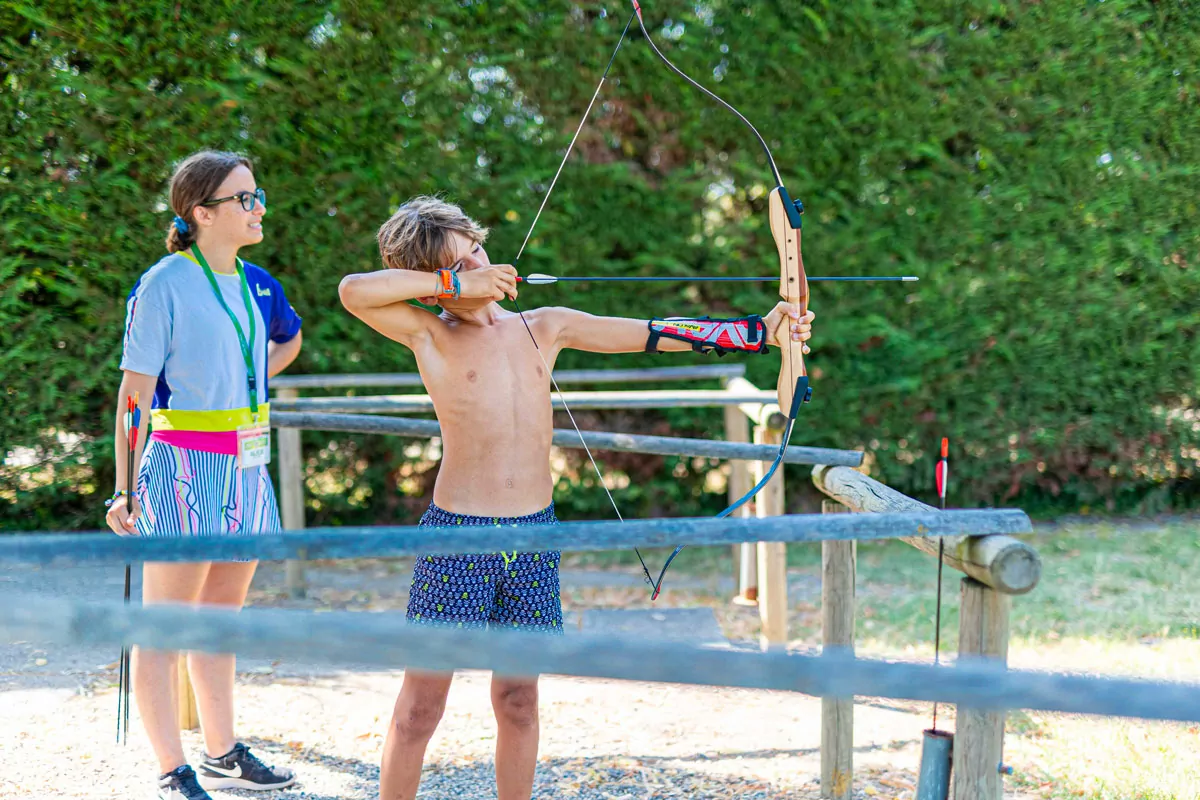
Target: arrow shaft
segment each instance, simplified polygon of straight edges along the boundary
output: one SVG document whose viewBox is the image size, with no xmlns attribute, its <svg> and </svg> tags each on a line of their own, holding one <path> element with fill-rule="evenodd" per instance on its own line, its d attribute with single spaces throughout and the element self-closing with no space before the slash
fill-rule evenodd
<svg viewBox="0 0 1200 800">
<path fill-rule="evenodd" d="M 743 282 L 771 282 L 778 281 L 778 276 L 732 276 L 712 277 L 636 276 L 566 276 L 562 277 L 544 276 L 549 280 L 527 280 L 522 277 L 517 280 L 533 286 L 561 282 Z M 848 276 L 815 277 L 809 276 L 806 280 L 813 282 L 915 282 L 918 278 L 911 276 L 888 276 L 882 277 Z"/>
</svg>

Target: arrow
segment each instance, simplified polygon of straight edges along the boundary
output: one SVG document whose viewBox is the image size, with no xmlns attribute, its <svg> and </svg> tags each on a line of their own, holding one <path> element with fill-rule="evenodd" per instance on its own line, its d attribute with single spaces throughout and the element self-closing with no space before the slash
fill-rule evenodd
<svg viewBox="0 0 1200 800">
<path fill-rule="evenodd" d="M 671 276 L 652 276 L 648 277 L 636 276 L 576 276 L 562 277 L 536 273 L 517 278 L 518 282 L 523 282 L 529 285 L 547 285 L 559 282 L 585 282 L 596 281 L 619 282 L 770 282 L 778 280 L 778 276 L 679 277 Z M 917 282 L 920 278 L 913 276 L 897 276 L 875 277 L 863 276 L 841 277 L 810 277 L 808 281 L 839 282 Z"/>
<path fill-rule="evenodd" d="M 943 437 L 941 441 L 940 458 L 936 465 L 935 478 L 936 488 L 940 503 L 941 510 L 945 511 L 949 477 L 948 470 L 948 437 Z M 940 625 L 942 598 L 944 538 L 939 536 L 937 587 L 937 592 L 935 618 L 935 647 L 934 666 L 938 665 L 940 661 Z M 933 704 L 932 729 L 937 731 L 937 719 L 938 703 Z"/>
</svg>

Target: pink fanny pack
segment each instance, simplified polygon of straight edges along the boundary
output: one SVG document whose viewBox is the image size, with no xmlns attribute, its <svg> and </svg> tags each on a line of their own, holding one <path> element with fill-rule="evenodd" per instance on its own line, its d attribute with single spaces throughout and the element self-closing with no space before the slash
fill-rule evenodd
<svg viewBox="0 0 1200 800">
<path fill-rule="evenodd" d="M 238 452 L 238 436 L 236 431 L 215 432 L 166 430 L 152 432 L 150 441 L 159 441 L 176 447 L 198 451 L 236 456 Z"/>
</svg>

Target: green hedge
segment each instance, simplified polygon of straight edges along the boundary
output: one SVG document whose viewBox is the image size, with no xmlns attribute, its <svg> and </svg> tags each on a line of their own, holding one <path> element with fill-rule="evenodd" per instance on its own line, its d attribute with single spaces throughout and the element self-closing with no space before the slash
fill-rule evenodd
<svg viewBox="0 0 1200 800">
<path fill-rule="evenodd" d="M 896 3 L 649 0 L 644 10 L 668 56 L 758 121 L 792 192 L 806 202 L 805 262 L 811 275 L 918 274 L 920 285 L 814 285 L 813 400 L 795 441 L 869 450 L 872 473 L 904 492 L 928 499 L 937 441 L 947 434 L 955 446 L 953 504 L 1018 503 L 1031 510 L 1157 510 L 1191 505 L 1197 495 L 1197 271 L 1200 249 L 1196 194 L 1200 29 L 1185 3 L 1114 0 L 1082 4 L 923 0 Z M 162 255 L 165 183 L 175 160 L 203 146 L 250 153 L 271 199 L 266 242 L 245 255 L 275 272 L 305 320 L 305 347 L 293 373 L 408 371 L 413 360 L 339 309 L 335 288 L 343 273 L 377 268 L 373 231 L 398 203 L 415 193 L 438 192 L 463 204 L 494 230 L 488 251 L 497 262 L 512 259 L 628 14 L 623 4 L 537 0 L 424 5 L 398 11 L 394 3 L 104 3 L 45 0 L 0 6 L 0 383 L 4 399 L 0 450 L 18 457 L 0 470 L 0 525 L 9 528 L 97 527 L 100 498 L 111 489 L 111 429 L 124 298 L 137 275 Z M 522 270 L 573 273 L 749 274 L 778 269 L 765 215 L 766 165 L 750 132 L 659 64 L 634 27 L 526 254 Z M 428 497 L 433 475 L 404 454 L 405 441 L 306 434 L 311 523 L 410 522 Z M 675 314 L 765 311 L 775 300 L 769 287 L 696 285 L 647 290 L 631 302 L 629 286 L 577 286 L 526 292 L 527 303 L 569 304 L 597 313 Z M 704 491 L 705 465 L 605 453 L 607 470 L 633 478 L 618 498 L 626 515 L 712 513 L 722 496 Z M 580 415 L 601 428 L 710 435 L 719 410 Z M 564 479 L 557 495 L 565 516 L 604 517 L 611 513 L 582 465 L 579 480 Z M 561 367 L 662 365 L 666 357 L 598 358 L 570 352 Z M 789 471 L 793 508 L 812 508 L 806 473 Z M 749 359 L 751 380 L 774 386 L 778 358 Z"/>
</svg>

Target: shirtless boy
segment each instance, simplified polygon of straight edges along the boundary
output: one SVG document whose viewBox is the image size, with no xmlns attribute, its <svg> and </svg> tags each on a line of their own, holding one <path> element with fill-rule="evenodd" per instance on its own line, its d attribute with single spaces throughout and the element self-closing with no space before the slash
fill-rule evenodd
<svg viewBox="0 0 1200 800">
<path fill-rule="evenodd" d="M 431 504 L 421 519 L 421 525 L 556 524 L 549 459 L 553 425 L 549 374 L 560 351 L 568 348 L 599 353 L 629 353 L 647 350 L 648 320 L 596 316 L 562 307 L 536 308 L 524 315 L 542 352 L 537 351 L 519 314 L 504 310 L 496 301 L 518 297 L 517 271 L 510 265 L 492 265 L 482 245 L 488 232 L 451 203 L 420 196 L 402 206 L 377 232 L 384 270 L 346 276 L 338 289 L 343 306 L 367 325 L 412 350 L 441 426 L 443 454 Z M 419 557 L 414 572 L 407 615 L 411 623 L 473 628 L 496 626 L 562 634 L 557 551 Z M 381 770 L 381 800 L 410 800 L 416 796 L 425 749 L 442 716 L 453 675 L 406 670 L 386 739 Z M 539 738 L 537 679 L 494 676 L 490 691 L 498 729 L 495 764 L 498 800 L 528 800 L 532 793 Z M 781 302 L 754 328 L 770 345 L 789 321 L 792 340 L 805 349 L 811 333 L 811 311 L 801 319 L 797 308 Z M 655 342 L 658 351 L 691 351 L 691 343 L 663 336 Z M 410 303 L 414 300 L 442 307 L 438 315 Z"/>
</svg>

